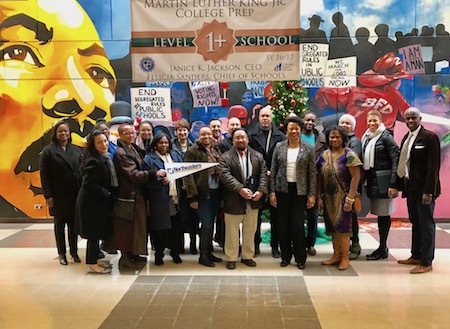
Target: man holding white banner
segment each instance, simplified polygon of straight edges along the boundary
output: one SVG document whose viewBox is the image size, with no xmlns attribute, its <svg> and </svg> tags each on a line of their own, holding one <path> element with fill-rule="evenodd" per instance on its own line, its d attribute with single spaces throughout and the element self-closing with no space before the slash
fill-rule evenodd
<svg viewBox="0 0 450 329">
<path fill-rule="evenodd" d="M 187 197 L 191 207 L 197 211 L 201 223 L 200 238 L 200 253 L 199 264 L 214 268 L 216 262 L 222 262 L 221 258 L 216 257 L 211 253 L 212 249 L 212 231 L 215 218 L 218 212 L 220 199 L 219 186 L 219 178 L 218 169 L 215 165 L 219 160 L 220 156 L 220 152 L 217 147 L 213 144 L 213 136 L 211 128 L 207 126 L 200 127 L 198 140 L 187 150 L 184 160 L 187 162 L 193 162 L 178 171 L 186 171 L 199 169 L 200 170 L 184 178 L 184 183 L 186 187 Z M 201 170 L 201 164 L 199 167 L 199 162 L 212 165 L 208 170 Z"/>
</svg>

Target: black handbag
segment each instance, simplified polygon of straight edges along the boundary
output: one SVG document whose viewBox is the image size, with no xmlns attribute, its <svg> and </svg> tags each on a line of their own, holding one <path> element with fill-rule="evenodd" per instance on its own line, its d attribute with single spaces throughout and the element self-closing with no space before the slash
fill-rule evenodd
<svg viewBox="0 0 450 329">
<path fill-rule="evenodd" d="M 134 221 L 135 205 L 135 201 L 136 200 L 132 199 L 114 198 L 113 209 L 113 210 L 114 217 L 120 218 L 127 221 Z"/>
</svg>

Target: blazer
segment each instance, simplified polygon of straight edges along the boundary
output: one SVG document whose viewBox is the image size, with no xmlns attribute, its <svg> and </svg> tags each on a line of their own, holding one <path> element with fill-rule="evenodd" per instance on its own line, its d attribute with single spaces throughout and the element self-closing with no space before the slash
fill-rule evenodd
<svg viewBox="0 0 450 329">
<path fill-rule="evenodd" d="M 87 160 L 81 175 L 82 179 L 81 187 L 77 199 L 75 215 L 77 232 L 81 237 L 88 239 L 103 239 L 107 237 L 107 233 L 111 230 L 112 220 L 111 173 L 106 159 L 100 158 L 100 156 L 90 156 Z"/>
<path fill-rule="evenodd" d="M 60 146 L 52 142 L 43 149 L 40 159 L 40 173 L 43 191 L 45 199 L 53 198 L 54 205 L 50 210 L 52 216 L 59 217 L 74 218 L 75 214 L 75 208 L 76 200 L 79 188 L 78 180 L 79 170 L 79 166 L 81 158 L 81 152 L 80 148 L 70 143 L 66 147 L 64 152 Z"/>
<path fill-rule="evenodd" d="M 400 180 L 400 189 L 403 189 L 402 197 L 408 197 L 418 200 L 422 200 L 422 194 L 431 194 L 435 199 L 439 196 L 441 192 L 439 175 L 441 158 L 440 147 L 440 142 L 437 135 L 421 126 L 420 130 L 411 148 L 409 162 L 409 179 L 404 179 Z M 402 148 L 408 136 L 406 133 L 401 143 Z"/>
<path fill-rule="evenodd" d="M 399 149 L 391 133 L 387 129 L 382 132 L 380 138 L 376 141 L 375 146 L 374 167 L 369 170 L 365 170 L 366 188 L 367 196 L 370 198 L 388 198 L 388 188 L 393 188 L 397 186 L 397 168 L 399 156 Z M 380 171 L 386 171 L 386 176 L 380 175 Z M 365 151 L 365 144 L 364 149 Z"/>
<path fill-rule="evenodd" d="M 305 142 L 301 142 L 296 164 L 296 177 L 297 195 L 301 195 L 316 196 L 317 180 L 317 170 L 315 162 L 315 154 L 314 147 Z M 275 148 L 272 160 L 271 168 L 270 183 L 269 187 L 270 193 L 277 192 L 281 192 L 288 193 L 288 184 L 286 175 L 287 169 L 287 163 L 288 141 L 286 140 L 279 143 Z"/>
<path fill-rule="evenodd" d="M 223 193 L 224 207 L 225 213 L 232 214 L 245 214 L 248 200 L 242 198 L 239 192 L 245 185 L 245 179 L 240 165 L 239 156 L 237 151 L 234 147 L 223 154 L 221 158 L 219 167 L 221 180 L 224 187 Z M 267 168 L 264 160 L 262 154 L 248 147 L 248 153 L 252 166 L 252 175 L 258 184 L 257 190 L 267 195 L 268 191 Z M 257 201 L 250 201 L 252 209 L 257 209 L 262 207 L 264 200 L 264 196 Z"/>
<path fill-rule="evenodd" d="M 169 214 L 169 185 L 164 185 L 161 180 L 150 180 L 145 186 L 149 202 L 149 230 L 163 230 L 171 228 L 171 218 Z M 143 170 L 155 170 L 157 171 L 165 168 L 164 163 L 155 152 L 150 152 L 144 159 L 142 166 Z M 172 150 L 170 154 L 172 158 L 173 162 L 182 162 L 182 159 L 179 153 L 174 150 Z M 181 191 L 181 179 L 176 179 L 177 187 L 177 193 L 180 201 Z"/>
</svg>

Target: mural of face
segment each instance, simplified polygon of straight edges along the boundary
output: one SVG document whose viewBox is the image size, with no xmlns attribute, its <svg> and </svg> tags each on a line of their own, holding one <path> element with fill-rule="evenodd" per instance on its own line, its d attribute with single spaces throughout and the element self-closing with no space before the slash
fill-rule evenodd
<svg viewBox="0 0 450 329">
<path fill-rule="evenodd" d="M 74 0 L 30 0 L 28 1 L 2 1 L 0 5 L 0 130 L 3 136 L 0 140 L 0 148 L 4 154 L 0 166 L 0 196 L 17 209 L 31 217 L 45 217 L 45 209 L 36 209 L 45 204 L 40 188 L 39 167 L 39 153 L 50 140 L 48 133 L 43 133 L 51 128 L 52 123 L 63 117 L 67 117 L 72 133 L 73 144 L 84 145 L 84 138 L 92 129 L 97 118 L 110 119 L 109 106 L 114 100 L 116 78 L 93 23 L 78 3 Z"/>
</svg>

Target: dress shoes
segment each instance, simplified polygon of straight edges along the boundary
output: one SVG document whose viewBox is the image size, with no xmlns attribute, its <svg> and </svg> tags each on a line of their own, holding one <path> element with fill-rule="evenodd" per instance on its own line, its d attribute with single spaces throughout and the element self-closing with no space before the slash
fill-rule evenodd
<svg viewBox="0 0 450 329">
<path fill-rule="evenodd" d="M 232 270 L 232 269 L 236 269 L 236 262 L 234 261 L 228 261 L 226 265 L 226 268 Z"/>
<path fill-rule="evenodd" d="M 275 258 L 280 258 L 281 256 L 281 254 L 279 250 L 277 249 L 279 248 L 272 248 L 272 257 Z"/>
<path fill-rule="evenodd" d="M 298 263 L 297 265 L 298 269 L 302 270 L 306 268 L 305 263 Z"/>
<path fill-rule="evenodd" d="M 199 260 L 199 264 L 209 267 L 214 267 L 215 265 L 215 263 L 210 259 L 208 255 L 202 254 L 204 255 L 200 255 Z"/>
<path fill-rule="evenodd" d="M 93 274 L 107 274 L 111 273 L 111 268 L 105 268 L 101 267 L 97 269 L 91 266 L 88 266 L 88 273 Z"/>
<path fill-rule="evenodd" d="M 280 264 L 281 267 L 287 267 L 290 263 L 290 262 L 286 260 L 282 260 Z"/>
<path fill-rule="evenodd" d="M 74 262 L 77 263 L 81 263 L 81 259 L 79 258 L 78 254 L 75 254 L 71 255 Z"/>
<path fill-rule="evenodd" d="M 316 248 L 315 250 L 314 246 L 309 247 L 307 249 L 307 253 L 312 256 L 315 256 L 317 253 Z"/>
<path fill-rule="evenodd" d="M 133 262 L 138 263 L 146 263 L 147 261 L 147 257 L 145 257 L 137 255 L 133 255 L 132 258 Z"/>
<path fill-rule="evenodd" d="M 211 252 L 209 255 L 208 253 L 208 258 L 213 262 L 222 262 L 222 259 L 213 255 Z"/>
<path fill-rule="evenodd" d="M 411 274 L 421 274 L 425 273 L 433 271 L 432 270 L 432 265 L 428 266 L 419 265 L 410 271 Z"/>
<path fill-rule="evenodd" d="M 241 259 L 241 263 L 242 263 L 250 267 L 254 267 L 256 266 L 256 262 L 251 259 Z"/>
<path fill-rule="evenodd" d="M 155 264 L 157 266 L 161 266 L 165 263 L 164 262 L 162 257 L 155 257 L 154 265 Z"/>
<path fill-rule="evenodd" d="M 174 263 L 177 264 L 181 264 L 182 262 L 182 260 L 178 254 L 174 253 L 171 252 L 170 254 L 172 258 Z"/>
<path fill-rule="evenodd" d="M 59 259 L 59 263 L 62 265 L 68 265 L 68 264 L 67 260 L 66 255 L 63 254 L 59 254 L 58 259 Z"/>
<path fill-rule="evenodd" d="M 380 249 L 375 250 L 372 254 L 366 255 L 367 260 L 372 261 L 388 258 L 389 250 L 388 248 L 382 249 L 378 248 Z"/>
<path fill-rule="evenodd" d="M 412 258 L 411 256 L 410 258 L 409 258 L 405 260 L 398 260 L 397 262 L 398 264 L 407 265 L 420 265 L 420 260 Z"/>
</svg>

